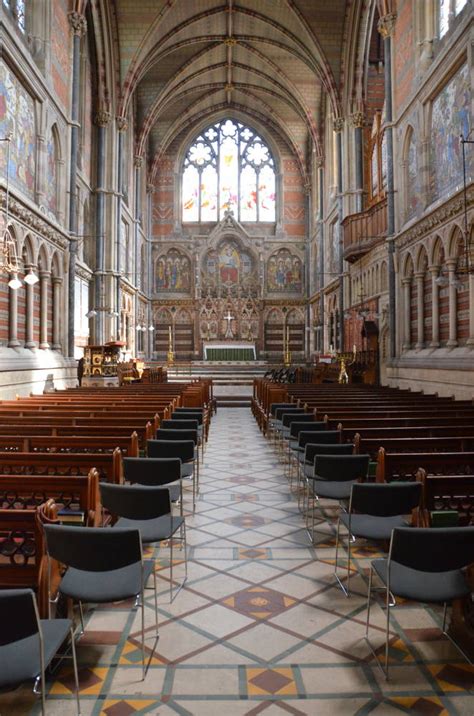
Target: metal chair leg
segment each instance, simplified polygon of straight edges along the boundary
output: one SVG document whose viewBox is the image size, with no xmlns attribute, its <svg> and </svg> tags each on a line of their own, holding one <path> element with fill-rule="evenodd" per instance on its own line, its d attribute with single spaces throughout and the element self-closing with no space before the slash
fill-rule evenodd
<svg viewBox="0 0 474 716">
<path fill-rule="evenodd" d="M 71 643 L 73 666 L 74 676 L 75 680 L 76 694 L 77 710 L 78 716 L 80 716 L 81 712 L 80 708 L 79 685 L 79 680 L 78 671 L 76 650 L 73 630 L 72 626 L 70 632 L 71 639 Z"/>
</svg>

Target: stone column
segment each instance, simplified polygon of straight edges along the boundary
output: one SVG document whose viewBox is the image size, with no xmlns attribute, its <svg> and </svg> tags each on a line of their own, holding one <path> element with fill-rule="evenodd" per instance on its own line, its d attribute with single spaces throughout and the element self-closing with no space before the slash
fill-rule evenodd
<svg viewBox="0 0 474 716">
<path fill-rule="evenodd" d="M 13 289 L 9 288 L 9 334 L 8 347 L 14 348 L 20 346 L 20 343 L 18 339 L 18 289 Z M 16 274 L 10 274 L 9 279 L 17 278 Z"/>
<path fill-rule="evenodd" d="M 432 339 L 429 347 L 437 348 L 440 345 L 439 340 L 439 289 L 437 281 L 439 274 L 439 266 L 432 266 L 429 268 L 432 279 Z"/>
<path fill-rule="evenodd" d="M 356 203 L 357 212 L 361 212 L 363 209 L 363 129 L 365 122 L 365 117 L 362 111 L 356 111 L 351 116 L 351 123 L 354 129 L 355 159 L 355 175 Z"/>
<path fill-rule="evenodd" d="M 50 346 L 48 340 L 48 326 L 47 322 L 48 316 L 48 291 L 50 272 L 42 270 L 39 275 L 40 279 L 40 340 L 39 349 L 48 349 Z"/>
<path fill-rule="evenodd" d="M 469 292 L 469 336 L 467 341 L 467 345 L 474 346 L 474 274 L 470 273 L 468 286 Z"/>
<path fill-rule="evenodd" d="M 61 350 L 60 331 L 61 319 L 60 321 L 61 309 L 61 289 L 63 281 L 62 277 L 54 276 L 52 280 L 53 282 L 53 321 L 52 350 Z"/>
<path fill-rule="evenodd" d="M 123 180 L 123 143 L 124 134 L 128 129 L 128 123 L 125 117 L 116 117 L 116 124 L 118 133 L 117 152 L 117 196 L 116 219 L 116 254 L 115 261 L 116 273 L 115 296 L 115 310 L 117 313 L 115 324 L 115 328 L 117 340 L 120 340 L 120 318 L 121 296 L 121 271 L 125 268 L 121 266 L 121 230 L 122 222 L 121 218 L 122 210 Z"/>
<path fill-rule="evenodd" d="M 415 274 L 415 278 L 417 289 L 417 341 L 415 347 L 420 351 L 424 346 L 424 272 L 418 272 Z"/>
<path fill-rule="evenodd" d="M 411 288 L 412 278 L 408 277 L 402 280 L 403 290 L 403 316 L 404 320 L 403 324 L 404 328 L 403 347 L 404 350 L 409 350 L 411 347 L 410 331 L 411 325 Z"/>
<path fill-rule="evenodd" d="M 395 249 L 394 243 L 395 225 L 394 180 L 393 132 L 392 125 L 393 118 L 392 99 L 392 36 L 394 31 L 396 18 L 396 14 L 388 14 L 379 18 L 378 29 L 383 38 L 385 65 L 384 71 L 385 83 L 385 110 L 387 158 L 387 228 L 388 250 L 388 284 L 389 302 L 388 306 L 389 350 L 390 359 L 394 359 L 396 355 L 396 282 L 394 257 Z"/>
<path fill-rule="evenodd" d="M 324 157 L 317 157 L 318 175 L 318 193 L 319 197 L 318 204 L 318 270 L 319 273 L 317 277 L 316 288 L 320 293 L 320 317 L 319 321 L 320 325 L 319 350 L 323 351 L 325 338 L 324 334 L 325 326 L 324 299 L 322 291 L 324 287 L 324 205 Z"/>
<path fill-rule="evenodd" d="M 34 339 L 34 298 L 35 292 L 34 285 L 25 282 L 26 299 L 25 302 L 25 313 L 26 311 L 25 320 L 26 325 L 25 328 L 25 347 L 30 349 L 38 347 Z M 32 265 L 26 265 L 24 269 L 28 272 L 30 270 L 36 273 L 36 267 Z"/>
<path fill-rule="evenodd" d="M 338 209 L 337 228 L 337 236 L 339 256 L 338 270 L 339 274 L 339 315 L 341 319 L 338 323 L 336 329 L 335 343 L 340 351 L 344 351 L 344 332 L 343 328 L 344 302 L 344 291 L 343 270 L 344 266 L 343 253 L 343 231 L 342 227 L 343 215 L 343 170 L 342 147 L 342 134 L 344 126 L 344 117 L 336 117 L 333 121 L 333 129 L 336 134 L 337 181 L 337 205 Z"/>
<path fill-rule="evenodd" d="M 455 269 L 456 271 L 456 260 L 447 260 L 446 265 L 448 270 L 449 286 L 449 338 L 446 345 L 450 347 L 455 347 L 458 345 L 457 336 L 457 292 L 455 283 L 456 279 Z"/>
<path fill-rule="evenodd" d="M 104 298 L 105 250 L 105 238 L 104 234 L 105 228 L 105 157 L 106 129 L 112 116 L 105 110 L 98 110 L 95 120 L 97 127 L 97 160 L 96 183 L 96 210 L 95 235 L 96 249 L 94 278 L 95 284 L 94 289 L 94 308 L 98 311 L 94 321 L 94 342 L 101 345 L 104 341 L 104 311 L 99 309 L 106 308 L 103 304 Z"/>
<path fill-rule="evenodd" d="M 71 12 L 68 16 L 73 36 L 72 79 L 70 136 L 69 187 L 69 220 L 68 224 L 70 235 L 70 247 L 68 277 L 68 307 L 67 311 L 68 335 L 67 355 L 74 357 L 75 315 L 75 282 L 77 251 L 77 163 L 79 132 L 79 118 L 81 47 L 81 39 L 87 30 L 87 23 L 84 16 L 76 12 Z"/>
</svg>

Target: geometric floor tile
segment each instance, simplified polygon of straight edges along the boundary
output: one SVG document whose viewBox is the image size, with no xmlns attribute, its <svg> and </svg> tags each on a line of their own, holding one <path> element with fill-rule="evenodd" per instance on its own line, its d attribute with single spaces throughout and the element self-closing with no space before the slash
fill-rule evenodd
<svg viewBox="0 0 474 716">
<path fill-rule="evenodd" d="M 297 689 L 292 668 L 246 668 L 246 677 L 247 689 L 249 696 L 263 695 L 282 696 L 297 695 Z"/>
<path fill-rule="evenodd" d="M 352 596 L 347 599 L 334 580 L 336 511 L 329 501 L 322 503 L 324 521 L 313 545 L 305 531 L 295 489 L 291 490 L 273 446 L 262 436 L 248 408 L 219 408 L 211 423 L 209 440 L 200 469 L 200 490 L 193 514 L 189 488 L 185 490 L 183 504 L 188 538 L 188 580 L 170 604 L 168 589 L 170 550 L 166 542 L 145 552 L 154 559 L 158 577 L 159 641 L 155 644 L 155 618 L 152 590 L 145 592 L 146 659 L 150 661 L 145 681 L 141 681 L 141 614 L 133 609 L 134 599 L 114 604 L 87 605 L 84 636 L 77 641 L 83 716 L 128 716 L 146 714 L 154 716 L 372 716 L 474 716 L 474 671 L 440 632 L 440 609 L 407 603 L 391 614 L 389 656 L 391 672 L 388 683 L 380 672 L 365 640 L 365 610 L 369 561 L 384 552 L 358 538 L 352 549 Z M 48 715 L 67 716 L 75 714 L 74 680 L 70 662 L 63 662 L 48 680 Z M 28 685 L 0 695 L 0 716 L 38 716 L 41 706 Z M 376 599 L 371 610 L 371 634 L 382 657 L 386 614 Z M 176 550 L 174 559 L 179 580 L 184 571 L 182 551 Z M 340 547 L 341 573 L 345 579 L 346 537 Z"/>
<path fill-rule="evenodd" d="M 281 613 L 292 607 L 296 602 L 296 600 L 281 593 L 262 586 L 255 586 L 241 591 L 223 600 L 223 604 L 247 616 L 257 619 L 265 619 Z"/>
</svg>

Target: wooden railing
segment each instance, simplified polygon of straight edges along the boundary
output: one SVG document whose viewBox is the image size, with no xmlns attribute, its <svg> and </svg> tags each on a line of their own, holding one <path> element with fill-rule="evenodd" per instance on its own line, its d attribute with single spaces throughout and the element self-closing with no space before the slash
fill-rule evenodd
<svg viewBox="0 0 474 716">
<path fill-rule="evenodd" d="M 350 262 L 355 261 L 384 240 L 387 230 L 387 199 L 385 198 L 375 204 L 365 211 L 350 215 L 345 218 L 342 223 L 344 234 L 344 259 Z"/>
</svg>

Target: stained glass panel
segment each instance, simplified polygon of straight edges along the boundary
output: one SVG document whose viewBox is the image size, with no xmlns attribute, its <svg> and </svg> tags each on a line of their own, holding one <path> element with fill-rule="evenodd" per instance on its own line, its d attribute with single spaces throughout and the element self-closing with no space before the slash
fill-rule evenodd
<svg viewBox="0 0 474 716">
<path fill-rule="evenodd" d="M 239 221 L 275 221 L 275 185 L 274 162 L 269 149 L 253 129 L 233 120 L 227 119 L 212 125 L 197 137 L 188 150 L 183 164 L 182 199 L 182 215 L 185 222 L 215 221 L 223 218 L 225 211 L 231 210 Z"/>
<path fill-rule="evenodd" d="M 464 8 L 467 3 L 467 0 L 455 0 L 455 15 L 456 15 Z"/>
<path fill-rule="evenodd" d="M 443 37 L 449 29 L 449 12 L 450 0 L 440 0 L 439 7 L 439 38 Z"/>
</svg>

